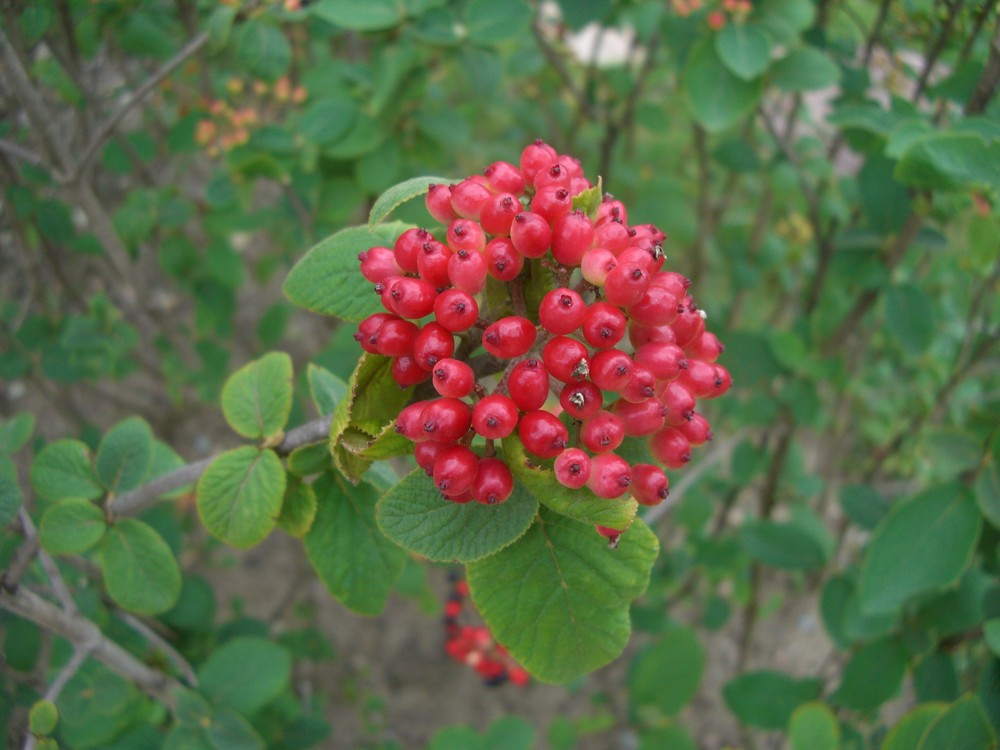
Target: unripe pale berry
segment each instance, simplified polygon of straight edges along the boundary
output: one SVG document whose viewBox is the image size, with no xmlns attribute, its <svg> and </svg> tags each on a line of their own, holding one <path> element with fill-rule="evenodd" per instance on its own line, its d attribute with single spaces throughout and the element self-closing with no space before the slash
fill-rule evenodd
<svg viewBox="0 0 1000 750">
<path fill-rule="evenodd" d="M 595 247 L 584 254 L 581 263 L 581 271 L 584 278 L 587 282 L 599 288 L 604 286 L 609 273 L 617 266 L 617 260 L 611 251 L 601 247 Z"/>
</svg>

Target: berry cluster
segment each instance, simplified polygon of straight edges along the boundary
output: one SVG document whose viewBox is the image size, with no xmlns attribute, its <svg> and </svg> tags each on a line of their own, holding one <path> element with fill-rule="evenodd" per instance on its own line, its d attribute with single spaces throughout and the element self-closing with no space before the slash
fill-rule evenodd
<svg viewBox="0 0 1000 750">
<path fill-rule="evenodd" d="M 538 460 L 552 460 L 558 482 L 612 500 L 630 491 L 640 504 L 655 505 L 667 496 L 668 480 L 663 468 L 679 468 L 691 459 L 691 447 L 712 439 L 708 422 L 695 410 L 697 400 L 718 397 L 732 385 L 729 372 L 715 361 L 724 348 L 705 327 L 705 317 L 688 292 L 689 280 L 664 268 L 663 233 L 651 224 L 628 225 L 625 205 L 591 186 L 578 161 L 537 140 L 524 149 L 518 166 L 500 160 L 455 185 L 432 185 L 426 195 L 427 210 L 447 228 L 437 237 L 422 227 L 402 232 L 391 247 L 373 247 L 359 255 L 362 275 L 374 285 L 386 310 L 362 321 L 355 337 L 366 351 L 393 357 L 392 376 L 403 387 L 430 381 L 438 397 L 413 402 L 398 415 L 396 430 L 414 442 L 416 462 L 432 476 L 442 495 L 456 502 L 502 503 L 514 489 L 511 470 L 497 454 L 494 442 L 516 432 L 527 451 Z M 627 437 L 645 437 L 658 464 L 631 464 L 614 452 Z M 622 530 L 598 529 L 613 540 Z M 529 308 L 528 283 L 535 296 Z"/>
<path fill-rule="evenodd" d="M 488 628 L 483 625 L 460 624 L 460 616 L 469 594 L 468 584 L 462 580 L 455 580 L 453 588 L 445 607 L 444 620 L 446 635 L 445 652 L 454 659 L 474 669 L 488 686 L 496 686 L 508 681 L 519 686 L 527 685 L 530 680 L 528 672 L 511 658 L 505 648 L 494 640 Z"/>
</svg>

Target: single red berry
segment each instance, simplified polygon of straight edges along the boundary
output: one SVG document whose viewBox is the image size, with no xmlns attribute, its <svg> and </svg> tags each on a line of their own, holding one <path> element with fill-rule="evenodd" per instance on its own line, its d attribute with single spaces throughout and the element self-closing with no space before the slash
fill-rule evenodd
<svg viewBox="0 0 1000 750">
<path fill-rule="evenodd" d="M 671 325 L 675 335 L 677 344 L 682 347 L 686 347 L 689 343 L 701 335 L 705 328 L 705 319 L 702 313 L 688 296 L 678 307 L 678 315 Z"/>
<path fill-rule="evenodd" d="M 490 505 L 501 503 L 510 497 L 513 491 L 514 481 L 510 468 L 501 460 L 496 458 L 482 458 L 479 463 L 478 472 L 472 486 L 472 493 L 475 500 L 480 503 Z"/>
<path fill-rule="evenodd" d="M 502 394 L 493 394 L 483 398 L 474 405 L 472 412 L 472 426 L 478 434 L 488 439 L 501 439 L 513 433 L 518 421 L 518 407 L 512 399 Z"/>
<path fill-rule="evenodd" d="M 533 411 L 541 408 L 547 399 L 549 392 L 549 372 L 541 360 L 530 358 L 517 363 L 508 376 L 508 389 L 510 397 L 521 411 Z"/>
<path fill-rule="evenodd" d="M 632 263 L 620 263 L 609 272 L 604 285 L 604 293 L 608 302 L 618 306 L 628 308 L 640 301 L 645 293 L 649 285 L 649 272 L 638 264 Z"/>
<path fill-rule="evenodd" d="M 654 398 L 635 403 L 623 399 L 618 400 L 612 404 L 611 411 L 621 419 L 624 426 L 626 436 L 632 437 L 652 435 L 663 427 L 668 409 Z"/>
<path fill-rule="evenodd" d="M 425 471 L 428 476 L 432 476 L 435 463 L 440 454 L 449 449 L 454 444 L 438 443 L 424 439 L 424 441 L 416 443 L 414 447 L 414 456 L 419 467 Z"/>
<path fill-rule="evenodd" d="M 668 326 L 645 326 L 630 322 L 628 328 L 628 335 L 630 343 L 636 348 L 648 343 L 654 342 L 675 343 L 676 339 L 672 329 Z"/>
<path fill-rule="evenodd" d="M 600 535 L 608 540 L 608 547 L 612 549 L 617 548 L 624 530 L 619 530 L 609 527 L 599 525 L 595 525 L 595 529 Z"/>
<path fill-rule="evenodd" d="M 485 285 L 487 273 L 487 264 L 483 254 L 475 251 L 460 250 L 451 256 L 448 267 L 449 278 L 454 286 L 464 290 L 474 295 L 479 293 Z"/>
<path fill-rule="evenodd" d="M 502 359 L 511 359 L 519 357 L 527 353 L 534 344 L 537 335 L 535 326 L 529 319 L 518 316 L 509 316 L 498 320 L 484 330 L 482 338 L 482 346 L 491 354 Z"/>
<path fill-rule="evenodd" d="M 538 213 L 528 212 L 521 212 L 516 215 L 510 229 L 511 240 L 518 253 L 527 258 L 537 258 L 545 255 L 551 244 L 552 231 L 546 219 Z"/>
<path fill-rule="evenodd" d="M 509 236 L 514 217 L 522 210 L 522 205 L 516 196 L 510 193 L 501 193 L 491 197 L 484 205 L 480 217 L 481 229 L 492 235 L 503 236 Z"/>
<path fill-rule="evenodd" d="M 474 500 L 471 489 L 457 495 L 441 495 L 448 501 L 458 504 L 464 504 L 472 502 Z"/>
<path fill-rule="evenodd" d="M 397 318 L 385 322 L 379 330 L 376 342 L 379 354 L 392 357 L 400 357 L 412 354 L 415 340 L 419 329 L 411 322 Z"/>
<path fill-rule="evenodd" d="M 370 353 L 378 353 L 377 341 L 379 332 L 383 324 L 390 320 L 399 320 L 398 316 L 391 313 L 376 313 L 363 320 L 359 325 L 358 330 L 354 335 L 355 340 L 361 345 L 364 350 Z"/>
<path fill-rule="evenodd" d="M 392 290 L 396 283 L 405 277 L 399 276 L 389 276 L 382 281 L 375 284 L 374 289 L 375 293 L 379 295 L 381 303 L 385 309 L 391 313 L 394 313 Z"/>
<path fill-rule="evenodd" d="M 582 332 L 587 343 L 596 348 L 609 348 L 615 346 L 625 335 L 627 324 L 627 319 L 624 313 L 614 305 L 604 302 L 595 302 L 587 308 L 582 325 Z"/>
<path fill-rule="evenodd" d="M 451 204 L 458 216 L 465 219 L 478 220 L 483 206 L 492 194 L 484 176 L 474 175 L 451 187 Z"/>
<path fill-rule="evenodd" d="M 493 190 L 499 193 L 512 193 L 515 197 L 523 194 L 525 187 L 525 178 L 518 167 L 508 162 L 502 161 L 497 161 L 486 167 L 483 173 Z"/>
<path fill-rule="evenodd" d="M 632 471 L 633 482 L 631 488 L 632 494 L 638 503 L 647 506 L 655 506 L 662 502 L 669 494 L 669 480 L 661 468 L 652 464 L 639 463 L 633 466 Z"/>
<path fill-rule="evenodd" d="M 450 278 L 448 272 L 448 267 L 452 252 L 449 247 L 433 239 L 425 244 L 417 256 L 417 267 L 420 278 L 429 283 L 436 288 L 442 288 L 450 285 Z"/>
<path fill-rule="evenodd" d="M 558 157 L 556 150 L 539 139 L 523 149 L 520 158 L 520 170 L 528 184 L 534 185 L 535 176 L 538 170 L 548 165 Z"/>
<path fill-rule="evenodd" d="M 538 314 L 540 323 L 545 330 L 557 335 L 563 335 L 571 333 L 577 330 L 583 322 L 588 309 L 584 301 L 578 293 L 568 288 L 557 288 L 547 293 L 540 302 Z"/>
<path fill-rule="evenodd" d="M 676 426 L 689 419 L 694 412 L 696 401 L 693 395 L 682 385 L 675 380 L 657 385 L 657 398 L 668 410 L 666 421 L 669 426 Z"/>
<path fill-rule="evenodd" d="M 546 368 L 552 376 L 565 383 L 586 379 L 590 372 L 590 360 L 588 352 L 585 346 L 577 340 L 566 336 L 558 336 L 548 341 L 543 348 L 542 358 Z"/>
<path fill-rule="evenodd" d="M 586 252 L 592 247 L 594 239 L 594 226 L 590 218 L 581 210 L 575 210 L 557 219 L 553 227 L 551 246 L 553 258 L 559 263 L 571 269 L 580 265 Z"/>
<path fill-rule="evenodd" d="M 627 492 L 632 482 L 631 468 L 627 461 L 613 453 L 602 453 L 593 457 L 591 461 L 591 473 L 587 483 L 588 488 L 599 497 L 610 499 L 621 497 Z"/>
<path fill-rule="evenodd" d="M 537 171 L 534 178 L 534 185 L 536 192 L 552 187 L 566 189 L 570 187 L 572 176 L 570 172 L 557 158 Z"/>
<path fill-rule="evenodd" d="M 629 317 L 632 322 L 646 326 L 667 326 L 677 318 L 678 300 L 664 287 L 650 285 L 646 290 L 640 300 L 629 308 Z"/>
<path fill-rule="evenodd" d="M 603 287 L 609 274 L 617 265 L 617 260 L 612 252 L 602 247 L 594 247 L 585 253 L 581 262 L 581 271 L 584 278 L 587 282 L 597 287 Z"/>
<path fill-rule="evenodd" d="M 626 387 L 633 377 L 635 366 L 631 357 L 623 351 L 616 349 L 604 349 L 595 353 L 591 360 L 590 367 L 590 376 L 594 383 L 602 390 L 620 392 Z"/>
<path fill-rule="evenodd" d="M 605 194 L 599 207 L 595 221 L 596 224 L 603 224 L 616 219 L 622 222 L 627 222 L 627 210 L 622 202 L 614 199 L 610 194 Z"/>
<path fill-rule="evenodd" d="M 583 423 L 580 430 L 580 437 L 584 447 L 593 453 L 604 453 L 615 450 L 623 442 L 625 435 L 625 427 L 621 419 L 610 411 L 600 410 L 592 417 Z"/>
<path fill-rule="evenodd" d="M 454 398 L 441 398 L 429 402 L 424 408 L 421 414 L 421 421 L 426 438 L 436 442 L 447 443 L 455 442 L 466 434 L 471 424 L 471 408 L 464 402 Z"/>
<path fill-rule="evenodd" d="M 410 356 L 403 356 L 394 359 L 390 374 L 399 386 L 404 388 L 419 384 L 425 381 L 430 377 L 430 373 L 419 365 L 414 357 Z"/>
<path fill-rule="evenodd" d="M 518 424 L 518 434 L 527 451 L 541 458 L 553 458 L 567 447 L 568 437 L 568 431 L 564 424 L 554 415 L 550 412 L 542 410 L 536 410 L 525 413 Z"/>
<path fill-rule="evenodd" d="M 657 260 L 654 253 L 649 250 L 634 244 L 631 244 L 617 254 L 618 263 L 633 263 L 639 265 L 652 274 L 659 270 L 656 268 Z"/>
<path fill-rule="evenodd" d="M 459 495 L 471 489 L 476 478 L 480 458 L 473 451 L 464 446 L 453 446 L 440 453 L 435 462 L 433 470 L 433 479 L 438 490 L 447 496 L 454 496 Z"/>
<path fill-rule="evenodd" d="M 696 398 L 709 398 L 721 383 L 717 383 L 716 365 L 698 360 L 689 360 L 685 369 L 679 375 L 678 382 L 682 385 Z"/>
<path fill-rule="evenodd" d="M 451 358 L 443 358 L 436 363 L 432 371 L 432 382 L 436 391 L 442 396 L 457 398 L 464 398 L 472 392 L 475 382 L 475 377 L 472 369 L 467 363 Z"/>
<path fill-rule="evenodd" d="M 402 269 L 398 266 L 394 251 L 385 247 L 372 247 L 358 255 L 362 275 L 372 283 L 377 283 L 390 276 L 403 274 Z"/>
<path fill-rule="evenodd" d="M 484 250 L 486 243 L 486 237 L 482 227 L 475 221 L 459 218 L 450 223 L 446 235 L 447 245 L 454 252 L 465 250 L 472 252 L 480 253 Z"/>
<path fill-rule="evenodd" d="M 690 359 L 696 359 L 711 363 L 715 363 L 718 357 L 722 354 L 725 349 L 723 345 L 714 334 L 708 331 L 703 331 L 701 335 L 689 342 L 685 348 L 687 354 Z"/>
<path fill-rule="evenodd" d="M 429 322 L 417 333 L 413 345 L 413 355 L 420 366 L 429 371 L 433 371 L 439 361 L 452 357 L 455 347 L 453 334 L 436 322 Z"/>
<path fill-rule="evenodd" d="M 716 379 L 716 389 L 709 395 L 705 398 L 716 398 L 722 395 L 732 387 L 732 378 L 728 369 L 721 365 L 715 363 Z"/>
<path fill-rule="evenodd" d="M 690 443 L 685 435 L 673 427 L 667 427 L 651 436 L 648 443 L 650 450 L 655 458 L 668 468 L 682 468 L 691 458 Z"/>
<path fill-rule="evenodd" d="M 427 242 L 431 241 L 435 238 L 424 228 L 412 228 L 401 233 L 394 244 L 394 253 L 396 262 L 400 268 L 409 273 L 414 273 L 418 272 L 417 263 L 418 253 Z"/>
<path fill-rule="evenodd" d="M 601 389 L 593 382 L 584 379 L 583 381 L 567 383 L 560 393 L 559 402 L 565 412 L 575 419 L 582 421 L 590 418 L 600 410 L 603 402 L 603 395 Z"/>
<path fill-rule="evenodd" d="M 572 489 L 578 489 L 586 485 L 591 473 L 591 460 L 589 455 L 581 449 L 575 448 L 566 448 L 556 458 L 554 464 L 554 473 L 557 480 L 562 485 Z"/>
<path fill-rule="evenodd" d="M 451 203 L 451 186 L 440 184 L 430 184 L 425 197 L 425 204 L 428 211 L 434 219 L 443 224 L 447 224 L 458 217 Z"/>
<path fill-rule="evenodd" d="M 552 225 L 560 218 L 568 215 L 572 209 L 572 197 L 568 188 L 560 185 L 552 185 L 538 189 L 531 201 L 530 207 L 531 211 L 542 216 Z"/>
<path fill-rule="evenodd" d="M 637 348 L 634 356 L 636 364 L 641 364 L 652 372 L 657 380 L 665 381 L 675 379 L 689 366 L 683 350 L 675 344 L 665 343 L 648 343 Z"/>
<path fill-rule="evenodd" d="M 479 314 L 479 309 L 474 297 L 466 291 L 459 289 L 447 289 L 436 296 L 433 311 L 436 322 L 450 332 L 457 333 L 467 330 L 475 324 Z"/>
<path fill-rule="evenodd" d="M 713 437 L 709 423 L 701 414 L 693 413 L 690 419 L 686 420 L 676 427 L 682 432 L 692 445 L 700 445 L 708 441 L 711 441 Z"/>
<path fill-rule="evenodd" d="M 432 312 L 437 292 L 433 285 L 420 279 L 402 277 L 393 282 L 389 293 L 390 301 L 394 312 L 404 318 L 411 319 L 416 319 L 426 316 Z"/>
<path fill-rule="evenodd" d="M 656 393 L 655 389 L 656 383 L 655 377 L 649 369 L 642 365 L 636 364 L 633 370 L 633 374 L 632 378 L 621 392 L 621 396 L 626 400 L 633 403 L 639 403 L 648 399 L 655 397 Z"/>
<path fill-rule="evenodd" d="M 510 239 L 506 237 L 496 237 L 487 243 L 485 253 L 487 260 L 487 270 L 488 274 L 499 281 L 508 282 L 520 275 L 524 265 L 524 257 L 518 253 Z"/>
<path fill-rule="evenodd" d="M 691 281 L 679 273 L 671 271 L 661 271 L 651 277 L 650 284 L 664 288 L 680 301 L 684 299 L 687 295 L 687 290 L 691 285 Z"/>
<path fill-rule="evenodd" d="M 404 407 L 396 419 L 395 431 L 415 443 L 421 443 L 428 439 L 423 429 L 422 413 L 431 400 L 421 400 L 410 404 Z"/>
<path fill-rule="evenodd" d="M 629 229 L 623 221 L 615 218 L 603 223 L 599 223 L 596 228 L 594 241 L 595 245 L 607 249 L 616 255 L 629 246 L 631 239 Z"/>
</svg>

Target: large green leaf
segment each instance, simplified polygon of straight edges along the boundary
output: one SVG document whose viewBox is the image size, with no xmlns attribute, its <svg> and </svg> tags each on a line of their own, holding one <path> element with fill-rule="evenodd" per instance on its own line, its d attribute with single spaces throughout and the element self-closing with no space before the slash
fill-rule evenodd
<svg viewBox="0 0 1000 750">
<path fill-rule="evenodd" d="M 94 499 L 104 494 L 93 472 L 91 453 L 85 444 L 77 440 L 62 439 L 45 446 L 35 459 L 32 465 L 30 475 L 32 486 L 42 496 L 52 500 L 71 498 Z"/>
<path fill-rule="evenodd" d="M 735 123 L 753 110 L 759 99 L 762 88 L 760 80 L 745 81 L 733 74 L 720 59 L 710 38 L 704 38 L 691 52 L 682 73 L 682 82 L 685 94 L 697 122 L 710 132 L 720 131 Z"/>
<path fill-rule="evenodd" d="M 914 140 L 900 155 L 895 172 L 896 179 L 910 186 L 943 190 L 963 190 L 969 187 L 982 186 L 1000 190 L 1000 140 L 987 140 L 974 133 L 945 131 L 932 133 Z"/>
<path fill-rule="evenodd" d="M 903 716 L 887 735 L 881 746 L 881 750 L 913 750 L 918 747 L 921 738 L 934 720 L 944 712 L 948 704 L 935 702 L 918 705 Z"/>
<path fill-rule="evenodd" d="M 932 344 L 936 331 L 934 309 L 934 302 L 918 287 L 911 284 L 897 284 L 889 287 L 886 291 L 886 308 L 885 313 L 886 329 L 903 348 L 915 355 L 923 353 Z"/>
<path fill-rule="evenodd" d="M 303 113 L 298 128 L 301 135 L 309 141 L 322 146 L 331 144 L 347 134 L 357 119 L 359 112 L 357 104 L 345 95 L 335 98 L 320 99 L 310 104 Z"/>
<path fill-rule="evenodd" d="M 158 614 L 171 608 L 179 597 L 182 582 L 180 568 L 168 545 L 156 531 L 143 522 L 133 519 L 121 519 L 108 531 L 102 557 L 105 585 L 111 598 L 124 609 L 147 615 Z"/>
<path fill-rule="evenodd" d="M 230 708 L 223 708 L 215 714 L 209 726 L 205 728 L 204 734 L 215 750 L 266 750 L 266 745 L 263 739 L 244 716 Z"/>
<path fill-rule="evenodd" d="M 840 746 L 840 729 L 834 714 L 825 704 L 816 702 L 801 705 L 792 713 L 788 728 L 788 733 L 791 750 L 837 750 Z"/>
<path fill-rule="evenodd" d="M 723 691 L 723 697 L 728 707 L 744 724 L 764 729 L 785 729 L 796 707 L 817 699 L 822 689 L 822 679 L 797 679 L 779 672 L 767 670 L 742 673 L 725 684 Z"/>
<path fill-rule="evenodd" d="M 853 654 L 844 668 L 840 685 L 831 698 L 835 704 L 854 709 L 863 710 L 874 709 L 894 696 L 899 690 L 906 671 L 907 655 L 902 643 L 896 638 L 885 637 L 866 644 Z"/>
<path fill-rule="evenodd" d="M 36 420 L 34 414 L 23 412 L 0 422 L 0 454 L 12 454 L 24 446 L 34 432 Z"/>
<path fill-rule="evenodd" d="M 772 67 L 770 79 L 775 86 L 786 91 L 798 92 L 824 88 L 835 85 L 840 80 L 840 70 L 830 58 L 818 49 L 811 47 L 799 47 L 792 50 Z"/>
<path fill-rule="evenodd" d="M 626 529 L 635 516 L 638 506 L 634 499 L 610 499 L 599 498 L 587 489 L 572 490 L 558 483 L 552 470 L 536 466 L 530 461 L 522 443 L 515 433 L 503 440 L 503 449 L 506 462 L 516 477 L 541 504 L 558 513 L 586 523 L 604 526 L 615 529 Z"/>
<path fill-rule="evenodd" d="M 358 31 L 375 31 L 391 28 L 399 24 L 403 19 L 403 6 L 394 0 L 367 0 L 363 3 L 359 3 L 354 0 L 321 0 L 313 9 L 314 15 L 343 28 Z"/>
<path fill-rule="evenodd" d="M 335 316 L 347 321 L 359 322 L 370 315 L 384 310 L 379 297 L 373 290 L 373 285 L 362 276 L 357 256 L 362 252 L 374 246 L 392 246 L 397 236 L 408 227 L 395 222 L 381 225 L 372 232 L 364 227 L 351 227 L 335 233 L 310 249 L 292 269 L 284 283 L 284 293 L 293 303 L 317 313 Z"/>
<path fill-rule="evenodd" d="M 409 551 L 436 561 L 474 561 L 492 554 L 515 541 L 529 528 L 538 508 L 537 499 L 518 482 L 509 500 L 494 506 L 488 506 L 475 502 L 460 504 L 444 499 L 424 471 L 415 469 L 378 501 L 377 520 L 385 535 Z"/>
<path fill-rule="evenodd" d="M 91 501 L 80 499 L 66 499 L 49 508 L 44 514 L 39 525 L 39 541 L 44 549 L 53 554 L 79 554 L 97 544 L 104 535 L 106 524 L 104 512 Z"/>
<path fill-rule="evenodd" d="M 198 670 L 198 685 L 200 692 L 216 705 L 230 707 L 245 715 L 250 715 L 278 696 L 288 686 L 291 672 L 291 657 L 287 649 L 271 640 L 254 637 L 239 637 L 228 641 L 210 655 Z"/>
<path fill-rule="evenodd" d="M 659 547 L 656 537 L 638 519 L 621 538 L 618 549 L 610 549 L 605 541 L 592 527 L 543 509 L 533 524 L 521 538 L 500 552 L 468 565 L 468 580 L 475 604 L 498 641 L 531 673 L 545 682 L 564 682 L 577 678 L 617 658 L 630 637 L 629 602 L 645 590 Z"/>
<path fill-rule="evenodd" d="M 237 59 L 248 73 L 268 81 L 275 81 L 286 73 L 291 63 L 291 48 L 285 36 L 279 28 L 261 20 L 248 20 L 235 32 L 235 47 Z"/>
<path fill-rule="evenodd" d="M 639 652 L 630 666 L 628 681 L 630 704 L 635 711 L 647 706 L 655 707 L 662 715 L 674 716 L 694 697 L 701 680 L 705 659 L 705 655 L 695 632 L 690 628 L 677 626 L 671 629 L 661 636 L 657 643 Z"/>
<path fill-rule="evenodd" d="M 228 423 L 238 434 L 251 439 L 265 439 L 280 433 L 289 418 L 293 394 L 291 357 L 283 352 L 272 352 L 248 363 L 231 375 L 226 382 L 221 395 L 223 413 Z"/>
<path fill-rule="evenodd" d="M 310 363 L 307 367 L 307 378 L 311 397 L 318 412 L 323 415 L 332 414 L 335 410 L 339 402 L 347 392 L 348 386 L 342 379 L 323 367 Z"/>
<path fill-rule="evenodd" d="M 277 520 L 278 526 L 291 536 L 302 538 L 307 534 L 313 523 L 317 509 L 317 501 L 312 485 L 302 481 L 294 476 L 289 476 L 280 515 Z"/>
<path fill-rule="evenodd" d="M 365 482 L 353 487 L 337 474 L 328 471 L 313 484 L 317 499 L 317 512 L 311 528 L 304 540 L 305 549 L 311 562 L 331 594 L 347 607 L 362 614 L 377 614 L 381 612 L 393 584 L 402 572 L 406 558 L 406 552 L 383 535 L 376 522 L 375 505 L 379 493 L 373 486 Z"/>
<path fill-rule="evenodd" d="M 202 476 L 197 485 L 197 508 L 203 524 L 210 533 L 234 547 L 245 548 L 253 546 L 263 540 L 273 528 L 280 513 L 285 489 L 286 473 L 277 455 L 272 450 L 260 450 L 252 446 L 242 446 L 219 455 Z"/>
<path fill-rule="evenodd" d="M 141 417 L 131 417 L 119 423 L 106 433 L 99 446 L 95 462 L 97 477 L 108 492 L 115 494 L 121 494 L 139 486 L 148 475 L 151 468 L 155 442 L 150 426 Z"/>
<path fill-rule="evenodd" d="M 763 564 L 782 569 L 795 570 L 808 570 L 822 567 L 826 561 L 826 555 L 822 546 L 813 535 L 795 523 L 780 522 L 765 520 L 752 520 L 744 523 L 740 530 L 740 540 L 744 549 L 749 555 Z"/>
<path fill-rule="evenodd" d="M 532 9 L 526 0 L 511 0 L 501 3 L 490 0 L 470 0 L 465 9 L 465 26 L 469 41 L 484 45 L 492 45 L 527 33 L 530 25 Z"/>
<path fill-rule="evenodd" d="M 373 205 L 369 214 L 368 229 L 372 231 L 387 218 L 394 209 L 403 203 L 426 193 L 430 184 L 448 184 L 452 181 L 444 177 L 423 176 L 409 179 L 391 187 L 381 194 Z"/>
<path fill-rule="evenodd" d="M 863 615 L 891 614 L 914 595 L 943 588 L 955 582 L 971 561 L 980 532 L 981 518 L 975 503 L 966 489 L 958 485 L 944 485 L 927 490 L 908 500 L 898 502 L 878 526 L 871 539 L 859 581 L 859 596 Z"/>
<path fill-rule="evenodd" d="M 978 696 L 968 695 L 955 702 L 934 718 L 924 733 L 916 750 L 994 750 L 996 746 L 996 737 Z"/>
<path fill-rule="evenodd" d="M 729 23 L 715 37 L 715 49 L 721 61 L 732 74 L 743 80 L 748 81 L 758 77 L 769 67 L 771 59 L 771 43 L 767 34 L 755 24 L 743 24 Z"/>
</svg>

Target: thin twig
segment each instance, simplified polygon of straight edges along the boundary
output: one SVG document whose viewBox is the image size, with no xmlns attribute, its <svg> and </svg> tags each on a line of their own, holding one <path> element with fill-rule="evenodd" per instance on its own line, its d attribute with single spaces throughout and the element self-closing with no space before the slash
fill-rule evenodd
<svg viewBox="0 0 1000 750">
<path fill-rule="evenodd" d="M 190 687 L 197 687 L 197 676 L 192 667 L 188 662 L 171 644 L 138 618 L 127 612 L 120 610 L 116 610 L 116 614 L 131 628 L 141 635 L 153 646 L 163 652 Z"/>
<path fill-rule="evenodd" d="M 63 667 L 45 692 L 43 699 L 55 703 L 64 688 L 91 654 L 92 649 L 82 645 L 75 649 L 70 659 Z M 29 730 L 25 738 L 23 750 L 32 750 L 36 747 L 37 739 Z"/>
<path fill-rule="evenodd" d="M 42 157 L 33 151 L 13 141 L 6 139 L 0 139 L 0 150 L 24 162 L 36 167 L 44 165 Z"/>
</svg>

